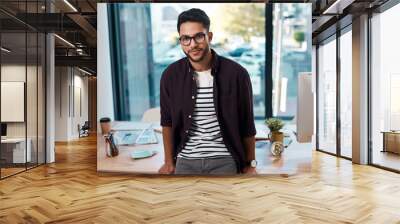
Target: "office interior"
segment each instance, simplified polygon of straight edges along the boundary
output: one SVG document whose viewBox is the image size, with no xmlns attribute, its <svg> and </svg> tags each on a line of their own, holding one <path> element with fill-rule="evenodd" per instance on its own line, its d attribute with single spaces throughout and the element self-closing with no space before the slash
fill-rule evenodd
<svg viewBox="0 0 400 224">
<path fill-rule="evenodd" d="M 79 6 L 80 10 L 87 12 L 87 16 L 79 15 L 62 15 L 61 12 L 77 12 L 72 6 L 59 1 L 1 1 L 0 5 L 1 73 L 1 131 L 0 160 L 0 175 L 1 179 L 20 173 L 41 165 L 55 162 L 54 143 L 74 140 L 96 130 L 96 42 L 93 38 L 96 34 L 95 26 L 96 22 L 95 2 L 81 3 Z"/>
<path fill-rule="evenodd" d="M 55 141 L 70 141 L 80 135 L 78 126 L 83 127 L 86 121 L 91 124 L 90 131 L 97 130 L 96 113 L 96 44 L 95 37 L 97 13 L 95 2 L 77 4 L 82 15 L 78 15 L 74 6 L 64 2 L 28 1 L 2 1 L 2 8 L 1 53 L 2 89 L 2 134 L 4 141 L 16 142 L 2 144 L 4 165 L 2 165 L 3 177 L 8 176 L 6 168 L 14 173 L 45 163 L 47 154 L 49 163 L 54 160 L 51 152 Z M 317 150 L 357 162 L 391 169 L 398 170 L 398 151 L 399 107 L 395 96 L 398 90 L 398 80 L 395 59 L 396 45 L 390 45 L 398 35 L 391 28 L 397 19 L 396 14 L 399 6 L 391 2 L 374 5 L 368 8 L 361 3 L 348 4 L 337 17 L 327 12 L 316 17 L 319 8 L 329 5 L 323 2 L 312 4 L 313 15 L 312 20 L 312 67 L 315 86 L 315 144 Z M 268 84 L 261 83 L 261 98 L 255 106 L 255 115 L 262 120 L 269 116 L 294 117 L 296 109 L 290 108 L 285 113 L 279 110 L 281 105 L 277 103 L 278 94 L 272 96 L 272 103 L 265 102 L 268 96 L 265 90 Z M 353 22 L 360 18 L 359 14 L 371 16 L 362 25 L 366 25 L 369 30 L 360 30 L 368 42 L 358 48 L 367 57 L 368 61 L 361 61 L 366 68 L 354 68 L 355 60 L 354 56 L 361 52 L 353 52 L 355 42 Z M 358 117 L 364 118 L 363 135 L 358 133 L 364 152 L 354 152 L 352 136 L 357 130 L 351 123 Z M 359 88 L 365 88 L 365 92 L 361 93 L 358 100 L 364 100 L 363 117 L 351 109 L 361 102 L 351 102 L 357 96 L 352 90 L 354 81 L 363 81 Z M 136 109 L 129 115 L 135 118 L 142 116 L 145 110 L 157 104 L 156 96 L 150 94 L 147 104 L 143 103 L 143 108 Z M 17 154 L 15 159 L 25 157 L 19 165 L 14 166 L 8 151 L 21 147 L 21 155 Z M 368 80 L 357 80 L 355 75 L 356 69 L 363 69 L 368 72 Z M 51 18 L 55 21 L 53 25 L 44 25 L 45 15 L 51 11 L 55 15 Z M 353 153 L 361 154 L 365 157 L 352 159 Z M 54 122 L 54 135 L 47 127 Z M 295 104 L 289 94 L 287 105 Z M 53 96 L 49 96 L 49 88 L 54 88 Z M 47 121 L 53 114 L 55 119 L 51 122 Z M 67 12 L 62 18 L 59 12 Z M 46 134 L 55 136 L 46 139 Z M 296 63 L 292 61 L 283 61 L 287 63 Z M 47 83 L 53 74 L 51 83 Z M 53 97 L 53 102 L 46 102 Z M 261 81 L 265 82 L 266 78 L 262 77 Z M 84 21 L 77 24 L 78 19 Z"/>
<path fill-rule="evenodd" d="M 57 155 L 63 158 L 63 169 L 68 166 L 68 155 L 76 154 L 74 147 L 64 150 L 67 144 L 78 144 L 82 147 L 95 141 L 100 117 L 109 115 L 109 111 L 98 115 L 98 102 L 112 96 L 102 94 L 101 81 L 96 78 L 104 64 L 97 64 L 97 53 L 105 50 L 97 49 L 99 41 L 103 40 L 99 32 L 98 21 L 105 18 L 97 18 L 98 8 L 95 0 L 80 1 L 68 0 L 53 1 L 3 0 L 0 4 L 0 24 L 1 108 L 0 183 L 4 186 L 20 177 L 28 178 L 36 170 L 57 167 Z M 400 4 L 394 0 L 368 1 L 326 0 L 300 1 L 310 5 L 312 15 L 310 23 L 311 41 L 311 66 L 314 100 L 313 157 L 329 156 L 335 160 L 320 167 L 318 162 L 313 162 L 313 170 L 331 170 L 329 176 L 344 177 L 332 171 L 344 167 L 350 172 L 343 175 L 354 175 L 366 177 L 375 173 L 392 177 L 400 172 L 400 102 L 396 97 L 400 92 L 400 66 L 397 62 L 397 54 L 400 50 L 398 42 L 400 35 L 396 25 L 400 19 Z M 267 95 L 265 90 L 269 85 L 265 79 L 260 91 L 263 96 L 258 119 L 262 121 L 272 115 L 278 116 L 295 125 L 296 114 L 279 114 L 280 104 L 274 105 L 275 101 L 266 101 L 274 95 Z M 395 213 L 385 211 L 383 215 L 394 217 L 387 222 L 399 220 Z M 274 62 L 271 55 L 263 62 L 272 68 Z M 138 114 L 131 114 L 139 119 L 145 110 L 152 108 L 150 104 Z M 388 179 L 379 179 L 379 184 L 390 184 Z M 90 163 L 92 173 L 96 168 L 94 163 Z M 350 166 L 340 166 L 347 161 Z M 351 183 L 343 188 L 346 192 Z M 269 41 L 275 41 L 273 35 Z M 71 161 L 71 168 L 76 165 Z M 319 181 L 326 181 L 315 176 Z M 86 159 L 97 159 L 92 156 Z"/>
</svg>

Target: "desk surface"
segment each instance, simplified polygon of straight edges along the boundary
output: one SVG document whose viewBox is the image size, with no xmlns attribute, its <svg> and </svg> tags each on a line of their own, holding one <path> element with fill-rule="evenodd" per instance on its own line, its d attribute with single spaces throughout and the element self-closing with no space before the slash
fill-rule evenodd
<svg viewBox="0 0 400 224">
<path fill-rule="evenodd" d="M 164 152 L 161 134 L 157 133 L 158 144 L 130 146 L 119 146 L 119 155 L 115 157 L 106 157 L 104 136 L 100 133 L 98 133 L 97 142 L 97 171 L 102 172 L 133 173 L 136 174 L 157 174 L 159 169 L 164 161 Z M 272 156 L 269 149 L 270 145 L 269 141 L 258 141 L 256 144 L 256 160 L 258 161 L 257 172 L 259 174 L 286 174 L 291 175 L 296 173 L 309 171 L 311 167 L 312 147 L 311 143 L 299 143 L 295 141 L 295 138 L 292 134 L 293 143 L 287 148 L 286 148 L 281 157 Z M 114 130 L 138 129 L 147 128 L 150 124 L 146 123 L 124 122 L 112 122 L 112 126 Z M 131 152 L 138 149 L 155 150 L 157 154 L 148 158 L 134 160 L 130 156 Z M 264 125 L 258 123 L 256 126 L 258 132 L 257 137 L 262 137 L 264 132 L 266 137 L 268 128 Z"/>
<path fill-rule="evenodd" d="M 12 137 L 8 138 L 8 137 L 4 139 L 1 139 L 1 143 L 16 143 L 25 142 L 25 140 L 30 141 L 30 138 L 24 139 L 26 138 L 10 138 Z"/>
<path fill-rule="evenodd" d="M 381 133 L 388 134 L 400 134 L 400 131 L 396 130 L 397 131 L 381 131 Z"/>
</svg>

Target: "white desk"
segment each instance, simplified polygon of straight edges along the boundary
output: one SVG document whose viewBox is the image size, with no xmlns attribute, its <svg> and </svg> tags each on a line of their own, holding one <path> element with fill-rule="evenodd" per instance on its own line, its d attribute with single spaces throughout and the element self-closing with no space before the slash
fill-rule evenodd
<svg viewBox="0 0 400 224">
<path fill-rule="evenodd" d="M 104 137 L 98 132 L 97 143 L 97 171 L 102 172 L 132 173 L 141 174 L 157 174 L 159 169 L 163 163 L 164 159 L 164 152 L 162 138 L 161 134 L 157 134 L 158 140 L 159 140 L 158 144 L 130 146 L 119 146 L 119 155 L 115 157 L 107 157 L 105 151 L 105 144 Z M 311 168 L 312 148 L 312 144 L 302 144 L 295 142 L 290 145 L 283 153 L 281 157 L 276 157 L 272 155 L 269 149 L 270 143 L 266 141 L 256 143 L 256 158 L 258 162 L 257 170 L 258 174 L 284 174 L 291 175 L 303 172 L 308 172 Z M 149 127 L 150 123 L 128 122 L 112 122 L 112 130 L 119 130 L 140 129 Z M 157 154 L 152 157 L 135 160 L 130 157 L 131 152 L 139 149 L 154 150 L 158 152 Z M 256 124 L 257 132 L 258 132 L 256 137 L 260 139 L 266 138 L 268 128 L 262 124 Z M 156 131 L 160 129 L 157 124 L 153 126 Z M 295 141 L 295 136 L 291 136 L 294 142 Z"/>
<path fill-rule="evenodd" d="M 25 139 L 26 138 L 6 138 L 1 140 L 2 147 L 7 147 L 5 149 L 2 148 L 2 152 L 4 152 L 7 150 L 11 150 L 8 148 L 9 146 L 13 147 L 12 150 L 12 163 L 20 163 L 31 162 L 31 148 L 32 142 L 30 138 L 27 138 L 25 143 Z M 26 150 L 26 154 L 25 151 L 25 145 L 27 145 Z M 27 141 L 28 144 L 26 144 Z"/>
</svg>

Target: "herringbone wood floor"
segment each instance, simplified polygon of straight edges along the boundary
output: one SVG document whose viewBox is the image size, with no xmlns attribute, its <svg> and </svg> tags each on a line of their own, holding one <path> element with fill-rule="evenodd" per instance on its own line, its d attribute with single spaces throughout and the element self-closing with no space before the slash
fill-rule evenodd
<svg viewBox="0 0 400 224">
<path fill-rule="evenodd" d="M 97 175 L 96 170 L 96 139 L 92 137 L 65 144 L 56 144 L 56 163 L 40 167 L 7 179 L 0 181 L 0 223 L 179 223 L 371 223 L 375 224 L 400 223 L 400 175 L 371 167 L 354 165 L 347 161 L 317 152 L 313 155 L 313 172 L 286 177 L 279 176 L 257 177 L 216 178 L 206 177 L 154 177 L 118 175 Z"/>
</svg>

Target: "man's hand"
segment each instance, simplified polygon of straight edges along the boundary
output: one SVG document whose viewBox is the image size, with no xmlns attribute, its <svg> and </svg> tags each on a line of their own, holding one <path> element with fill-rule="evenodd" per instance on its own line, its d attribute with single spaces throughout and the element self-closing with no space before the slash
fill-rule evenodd
<svg viewBox="0 0 400 224">
<path fill-rule="evenodd" d="M 248 166 L 243 169 L 243 174 L 248 174 L 252 175 L 257 174 L 256 168 L 254 167 Z"/>
<path fill-rule="evenodd" d="M 164 163 L 160 169 L 159 169 L 158 173 L 161 174 L 173 174 L 175 171 L 175 165 L 171 163 Z"/>
</svg>

